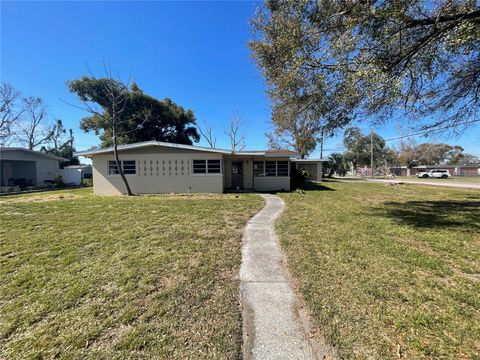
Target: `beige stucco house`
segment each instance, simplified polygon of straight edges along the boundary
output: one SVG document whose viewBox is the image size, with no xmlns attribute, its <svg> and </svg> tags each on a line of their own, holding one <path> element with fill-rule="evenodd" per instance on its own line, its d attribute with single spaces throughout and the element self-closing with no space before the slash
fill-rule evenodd
<svg viewBox="0 0 480 360">
<path fill-rule="evenodd" d="M 279 150 L 251 151 L 236 151 L 162 142 L 150 141 L 119 146 L 118 151 L 126 177 L 133 192 L 139 194 L 166 193 L 183 193 L 198 192 L 221 193 L 227 191 L 249 190 L 254 191 L 290 191 L 291 166 L 301 167 L 308 166 L 314 173 L 314 180 L 321 180 L 321 160 L 298 160 L 291 151 Z M 94 192 L 97 194 L 110 195 L 125 193 L 125 189 L 114 160 L 113 148 L 107 148 L 78 152 L 74 154 L 92 159 Z"/>
<path fill-rule="evenodd" d="M 8 148 L 0 148 L 0 180 L 1 186 L 28 186 L 41 187 L 48 186 L 50 182 L 60 174 L 60 164 L 67 159 L 35 151 L 17 147 L 10 147 Z"/>
</svg>

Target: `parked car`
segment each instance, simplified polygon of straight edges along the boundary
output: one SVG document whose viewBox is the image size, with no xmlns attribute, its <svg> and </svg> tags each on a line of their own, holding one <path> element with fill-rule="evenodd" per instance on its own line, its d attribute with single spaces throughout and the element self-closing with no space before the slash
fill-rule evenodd
<svg viewBox="0 0 480 360">
<path fill-rule="evenodd" d="M 440 178 L 445 179 L 451 177 L 449 170 L 435 169 L 437 170 L 431 170 L 427 172 L 419 172 L 417 173 L 417 177 L 422 178 Z"/>
</svg>

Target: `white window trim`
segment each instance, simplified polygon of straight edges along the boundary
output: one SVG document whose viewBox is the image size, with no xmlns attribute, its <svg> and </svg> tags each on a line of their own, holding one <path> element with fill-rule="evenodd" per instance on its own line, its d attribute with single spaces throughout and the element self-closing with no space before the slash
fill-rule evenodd
<svg viewBox="0 0 480 360">
<path fill-rule="evenodd" d="M 191 176 L 223 176 L 223 163 L 222 159 L 192 159 L 191 164 Z M 208 161 L 211 160 L 219 160 L 220 166 L 220 172 L 218 173 L 208 173 Z M 205 161 L 205 168 L 206 172 L 204 173 L 194 173 L 193 162 L 196 161 Z"/>
<path fill-rule="evenodd" d="M 137 176 L 137 169 L 138 171 L 137 165 L 137 161 L 135 160 L 130 159 L 126 159 L 124 160 L 120 160 L 120 162 L 127 161 L 134 161 L 135 163 L 135 174 L 124 174 L 125 177 L 133 177 Z M 112 177 L 121 177 L 121 175 L 119 174 L 110 174 L 109 171 L 109 162 L 111 161 L 115 162 L 115 160 L 107 160 L 107 176 Z"/>
</svg>

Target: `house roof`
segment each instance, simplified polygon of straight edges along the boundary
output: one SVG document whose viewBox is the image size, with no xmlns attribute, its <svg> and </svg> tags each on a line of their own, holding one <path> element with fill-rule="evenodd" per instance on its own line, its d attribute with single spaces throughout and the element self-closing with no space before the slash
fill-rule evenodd
<svg viewBox="0 0 480 360">
<path fill-rule="evenodd" d="M 36 151 L 19 147 L 2 147 L 4 148 L 0 148 L 0 154 L 6 152 L 4 153 L 16 151 L 21 151 L 30 154 L 49 159 L 60 161 L 68 161 L 68 159 L 49 154 L 44 153 L 39 151 Z"/>
<path fill-rule="evenodd" d="M 326 158 L 318 158 L 316 159 L 291 159 L 292 162 L 327 162 L 330 160 Z"/>
<path fill-rule="evenodd" d="M 192 150 L 218 153 L 229 154 L 233 153 L 231 151 L 223 149 L 216 149 L 212 148 L 189 145 L 173 143 L 162 142 L 156 141 L 148 141 L 144 142 L 141 142 L 123 145 L 118 145 L 118 150 L 122 150 L 137 149 L 146 147 L 157 146 L 174 148 Z M 92 155 L 101 154 L 106 153 L 113 152 L 113 147 L 108 147 L 110 148 L 105 148 L 89 150 L 77 152 L 74 153 L 75 156 L 83 156 L 88 157 Z"/>
<path fill-rule="evenodd" d="M 214 148 L 199 146 L 181 144 L 155 141 L 148 141 L 146 142 L 141 142 L 123 145 L 118 145 L 118 150 L 123 150 L 138 149 L 146 147 L 156 146 L 174 148 L 197 151 L 219 153 L 229 155 L 260 156 L 290 156 L 298 154 L 289 150 L 256 150 L 250 151 L 246 150 L 238 151 L 233 151 L 225 149 Z M 94 155 L 113 152 L 113 146 L 108 148 L 103 148 L 77 152 L 73 153 L 76 156 L 90 157 Z"/>
</svg>

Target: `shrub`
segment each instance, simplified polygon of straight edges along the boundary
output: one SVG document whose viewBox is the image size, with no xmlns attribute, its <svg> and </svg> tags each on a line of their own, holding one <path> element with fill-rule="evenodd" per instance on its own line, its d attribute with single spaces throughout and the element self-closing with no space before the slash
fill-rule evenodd
<svg viewBox="0 0 480 360">
<path fill-rule="evenodd" d="M 55 188 L 60 188 L 58 189 L 65 188 L 65 182 L 64 184 L 62 176 L 59 175 L 53 179 L 53 184 Z"/>
<path fill-rule="evenodd" d="M 292 168 L 291 171 L 291 185 L 292 189 L 295 189 L 302 186 L 310 176 L 310 175 L 307 171 L 300 169 Z"/>
</svg>

